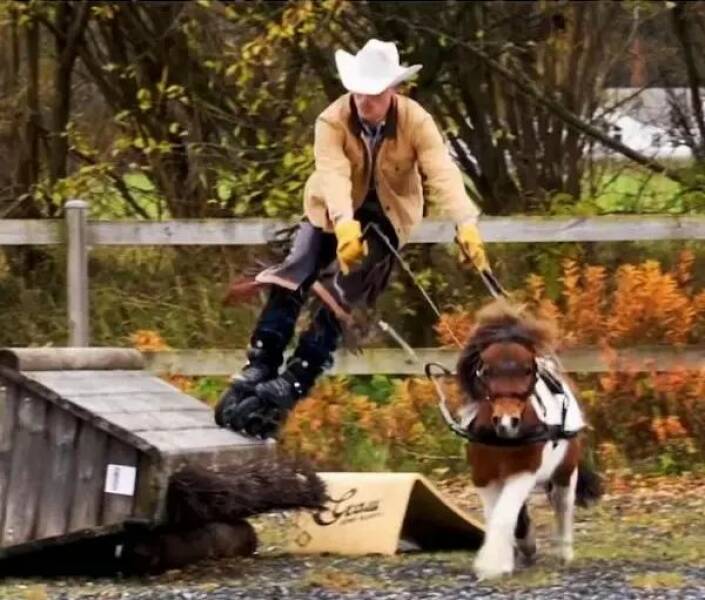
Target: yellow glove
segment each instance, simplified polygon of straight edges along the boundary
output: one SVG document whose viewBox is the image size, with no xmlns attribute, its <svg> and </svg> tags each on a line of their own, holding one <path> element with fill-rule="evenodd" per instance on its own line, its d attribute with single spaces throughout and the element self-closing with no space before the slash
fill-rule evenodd
<svg viewBox="0 0 705 600">
<path fill-rule="evenodd" d="M 338 223 L 335 227 L 335 234 L 337 238 L 337 256 L 342 273 L 346 275 L 349 273 L 351 266 L 360 261 L 362 257 L 367 255 L 368 251 L 367 243 L 362 240 L 361 226 L 359 221 L 355 220 L 346 220 Z"/>
<path fill-rule="evenodd" d="M 458 226 L 456 240 L 461 248 L 461 255 L 470 259 L 478 270 L 483 271 L 491 271 L 480 234 L 476 224 L 469 222 L 462 225 Z"/>
</svg>

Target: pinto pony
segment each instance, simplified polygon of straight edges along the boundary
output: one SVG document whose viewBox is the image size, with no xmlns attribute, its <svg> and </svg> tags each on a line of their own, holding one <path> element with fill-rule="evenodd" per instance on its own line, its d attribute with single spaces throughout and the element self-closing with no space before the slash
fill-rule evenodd
<svg viewBox="0 0 705 600">
<path fill-rule="evenodd" d="M 531 401 L 538 375 L 537 358 L 553 349 L 556 335 L 550 325 L 535 319 L 502 300 L 498 300 L 480 310 L 474 328 L 458 362 L 457 375 L 466 402 L 463 411 L 473 419 L 467 424 L 469 432 L 475 434 L 467 449 L 473 482 L 482 500 L 486 526 L 485 540 L 474 562 L 474 571 L 481 580 L 510 573 L 514 570 L 515 548 L 530 562 L 536 554 L 535 534 L 527 508 L 528 497 L 536 486 L 544 486 L 555 513 L 560 554 L 565 561 L 573 559 L 573 516 L 575 503 L 586 505 L 600 496 L 598 477 L 581 464 L 582 438 L 578 435 L 567 438 L 541 439 L 539 432 L 546 430 Z"/>
</svg>

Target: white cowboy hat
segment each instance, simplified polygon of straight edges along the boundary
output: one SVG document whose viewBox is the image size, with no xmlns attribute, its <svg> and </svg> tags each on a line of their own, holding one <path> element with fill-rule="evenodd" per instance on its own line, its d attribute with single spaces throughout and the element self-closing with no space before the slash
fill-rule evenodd
<svg viewBox="0 0 705 600">
<path fill-rule="evenodd" d="M 349 92 L 364 94 L 375 95 L 410 78 L 421 69 L 423 65 L 404 66 L 400 65 L 398 52 L 394 43 L 371 39 L 354 55 L 342 50 L 337 50 L 335 54 L 336 65 L 343 85 Z"/>
</svg>

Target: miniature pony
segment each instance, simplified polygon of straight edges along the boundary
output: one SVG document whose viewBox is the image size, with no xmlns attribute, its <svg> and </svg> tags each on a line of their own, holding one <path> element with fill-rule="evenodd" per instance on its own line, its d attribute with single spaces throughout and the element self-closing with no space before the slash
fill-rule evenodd
<svg viewBox="0 0 705 600">
<path fill-rule="evenodd" d="M 546 429 L 531 401 L 539 375 L 537 358 L 553 349 L 556 335 L 551 326 L 527 315 L 499 299 L 478 312 L 475 326 L 459 359 L 457 371 L 460 386 L 466 400 L 465 412 L 472 415 L 471 422 L 464 421 L 470 433 L 483 442 L 471 441 L 466 452 L 472 471 L 472 480 L 482 500 L 486 525 L 485 539 L 474 563 L 474 570 L 479 579 L 486 579 L 511 573 L 514 568 L 515 546 L 528 562 L 536 556 L 536 546 L 534 531 L 527 508 L 528 497 L 537 485 L 544 486 L 555 513 L 560 554 L 566 562 L 573 559 L 573 517 L 576 500 L 581 505 L 598 500 L 600 494 L 598 477 L 581 464 L 582 439 L 580 435 L 542 439 L 540 433 Z"/>
</svg>

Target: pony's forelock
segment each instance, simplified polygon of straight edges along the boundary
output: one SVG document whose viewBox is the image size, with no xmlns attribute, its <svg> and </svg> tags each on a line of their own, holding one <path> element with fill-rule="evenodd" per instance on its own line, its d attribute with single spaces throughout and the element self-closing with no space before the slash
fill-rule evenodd
<svg viewBox="0 0 705 600">
<path fill-rule="evenodd" d="M 541 320 L 532 315 L 524 305 L 514 305 L 503 299 L 497 299 L 482 307 L 476 315 L 476 321 L 457 364 L 457 373 L 462 390 L 471 398 L 477 395 L 475 375 L 480 353 L 488 345 L 498 341 L 517 341 L 532 347 L 536 354 L 546 353 L 554 350 L 557 338 L 557 330 L 554 324 L 545 320 Z"/>
<path fill-rule="evenodd" d="M 546 320 L 535 317 L 529 310 L 526 305 L 514 305 L 503 299 L 497 299 L 482 307 L 476 315 L 476 322 L 471 332 L 467 345 L 477 346 L 483 342 L 485 337 L 489 338 L 505 329 L 511 329 L 517 332 L 522 338 L 531 343 L 537 352 L 549 352 L 554 350 L 558 334 L 557 330 L 554 324 Z"/>
</svg>

